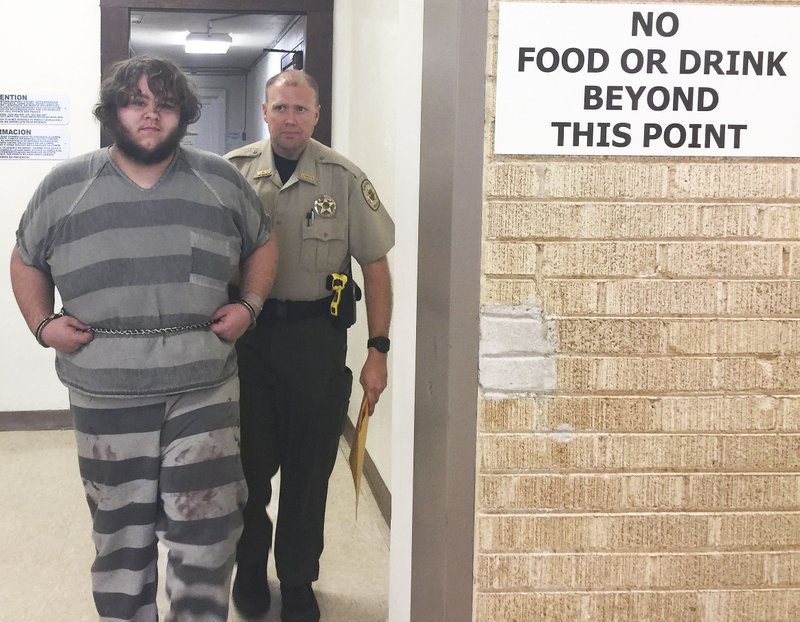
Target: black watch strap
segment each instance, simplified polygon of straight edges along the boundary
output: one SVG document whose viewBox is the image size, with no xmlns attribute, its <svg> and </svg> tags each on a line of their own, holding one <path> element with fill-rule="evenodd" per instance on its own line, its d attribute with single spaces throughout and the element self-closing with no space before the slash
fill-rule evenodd
<svg viewBox="0 0 800 622">
<path fill-rule="evenodd" d="M 368 339 L 367 344 L 367 348 L 374 348 L 382 353 L 388 353 L 390 346 L 390 342 L 389 337 L 379 336 Z"/>
</svg>

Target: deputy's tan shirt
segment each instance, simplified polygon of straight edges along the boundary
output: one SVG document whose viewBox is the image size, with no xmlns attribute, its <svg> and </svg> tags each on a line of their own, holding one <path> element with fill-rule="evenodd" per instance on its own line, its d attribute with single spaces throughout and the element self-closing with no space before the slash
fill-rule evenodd
<svg viewBox="0 0 800 622">
<path fill-rule="evenodd" d="M 326 288 L 326 278 L 332 272 L 343 272 L 347 267 L 351 256 L 363 267 L 383 257 L 394 246 L 394 224 L 370 182 L 359 168 L 335 151 L 311 139 L 304 151 L 291 178 L 283 183 L 275 166 L 269 141 L 254 143 L 228 153 L 225 157 L 238 168 L 257 193 L 266 212 L 270 216 L 279 247 L 279 264 L 275 283 L 269 297 L 281 300 L 315 300 L 331 295 Z"/>
</svg>

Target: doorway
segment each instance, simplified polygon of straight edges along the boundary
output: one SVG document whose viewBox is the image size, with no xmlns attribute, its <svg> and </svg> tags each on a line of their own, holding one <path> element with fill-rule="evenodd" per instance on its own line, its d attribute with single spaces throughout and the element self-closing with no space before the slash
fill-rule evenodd
<svg viewBox="0 0 800 622">
<path fill-rule="evenodd" d="M 225 9 L 225 3 L 214 0 L 141 0 L 134 2 L 127 0 L 100 0 L 101 22 L 101 75 L 112 64 L 130 57 L 131 17 L 151 11 L 159 11 L 163 18 L 172 13 L 201 13 L 206 14 L 200 27 L 203 31 L 209 28 L 223 28 L 224 18 L 246 15 L 253 20 L 269 24 L 270 32 L 281 32 L 280 28 L 300 18 L 305 20 L 305 33 L 302 54 L 304 68 L 317 79 L 320 89 L 321 116 L 315 131 L 315 138 L 326 145 L 331 145 L 331 111 L 333 36 L 333 0 L 241 0 L 235 3 L 235 10 Z M 269 49 L 275 47 L 268 43 L 262 47 L 263 54 L 276 54 L 279 63 L 286 53 Z M 218 61 L 205 69 L 225 69 L 225 61 Z M 109 143 L 104 137 L 102 144 Z"/>
<path fill-rule="evenodd" d="M 154 56 L 168 58 L 188 74 L 198 91 L 203 106 L 201 118 L 189 127 L 182 144 L 201 148 L 220 155 L 268 137 L 261 111 L 266 79 L 288 66 L 302 65 L 306 43 L 306 19 L 304 15 L 284 14 L 222 13 L 149 10 L 131 10 L 129 46 L 131 56 L 144 53 Z M 217 53 L 190 53 L 187 43 L 190 39 L 222 44 L 223 48 Z"/>
</svg>

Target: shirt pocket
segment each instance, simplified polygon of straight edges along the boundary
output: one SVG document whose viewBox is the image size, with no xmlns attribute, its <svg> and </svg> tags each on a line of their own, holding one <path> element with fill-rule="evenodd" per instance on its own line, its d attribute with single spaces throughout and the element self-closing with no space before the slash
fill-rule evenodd
<svg viewBox="0 0 800 622">
<path fill-rule="evenodd" d="M 230 240 L 221 239 L 205 234 L 193 231 L 190 238 L 191 254 L 191 266 L 189 278 L 190 283 L 226 292 L 229 283 L 233 280 L 239 259 L 239 254 Z"/>
<path fill-rule="evenodd" d="M 300 256 L 300 263 L 303 268 L 319 272 L 333 272 L 341 269 L 347 254 L 346 223 L 344 219 L 334 218 L 317 217 L 312 220 L 310 225 L 304 224 Z"/>
</svg>

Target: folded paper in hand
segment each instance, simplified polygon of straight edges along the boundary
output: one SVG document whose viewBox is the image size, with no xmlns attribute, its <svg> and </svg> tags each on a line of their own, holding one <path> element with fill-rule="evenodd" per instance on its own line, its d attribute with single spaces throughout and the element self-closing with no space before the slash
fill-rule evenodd
<svg viewBox="0 0 800 622">
<path fill-rule="evenodd" d="M 355 488 L 355 503 L 356 519 L 360 492 L 360 488 L 364 459 L 369 417 L 369 406 L 367 395 L 364 394 L 361 405 L 349 456 L 349 460 Z"/>
</svg>

